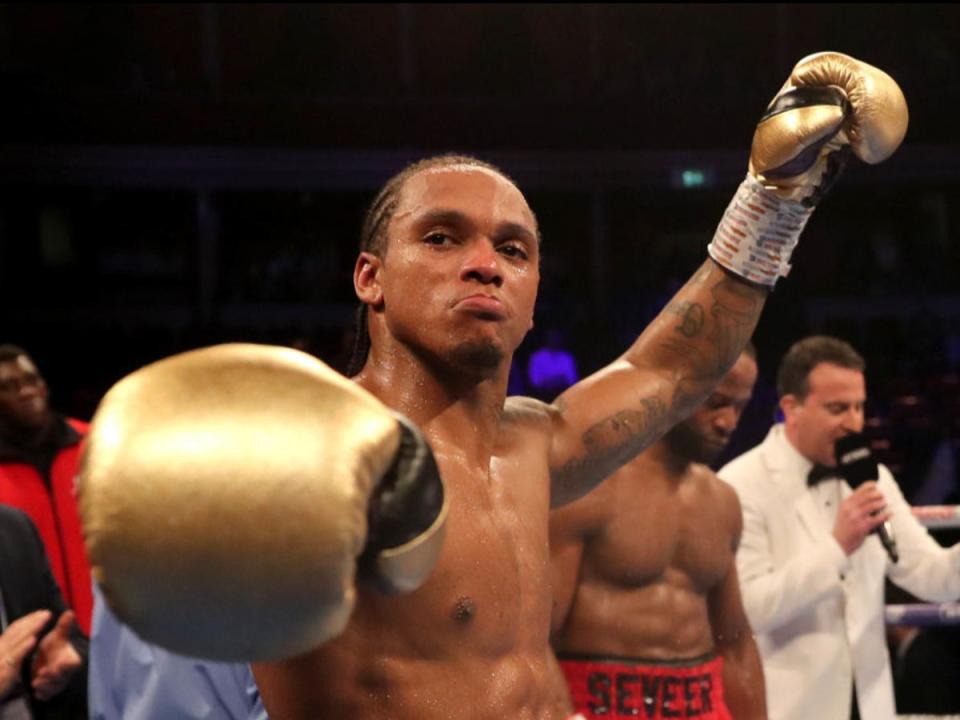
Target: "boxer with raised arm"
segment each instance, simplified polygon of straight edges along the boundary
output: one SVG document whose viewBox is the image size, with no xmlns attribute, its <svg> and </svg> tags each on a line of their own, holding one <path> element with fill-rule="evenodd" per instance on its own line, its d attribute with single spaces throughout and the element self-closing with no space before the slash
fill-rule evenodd
<svg viewBox="0 0 960 720">
<path fill-rule="evenodd" d="M 697 717 L 706 720 L 762 720 L 766 718 L 763 675 L 759 655 L 741 600 L 734 558 L 743 522 L 736 494 L 707 467 L 722 453 L 751 395 L 757 376 L 755 353 L 751 344 L 695 414 L 675 427 L 585 497 L 552 513 L 550 527 L 554 596 L 553 642 L 576 707 L 588 718 Z"/>
<path fill-rule="evenodd" d="M 320 363 L 290 351 L 259 347 L 217 347 L 161 361 L 122 381 L 103 401 L 81 486 L 90 555 L 108 601 L 119 616 L 154 641 L 208 655 L 264 660 L 253 669 L 271 718 L 391 718 L 402 720 L 457 717 L 562 720 L 571 710 L 549 643 L 551 604 L 547 511 L 582 496 L 693 410 L 734 363 L 756 323 L 771 284 L 788 270 L 789 255 L 821 189 L 836 172 L 834 153 L 847 145 L 873 163 L 892 153 L 906 132 L 906 104 L 892 79 L 844 55 L 810 57 L 788 85 L 814 85 L 771 111 L 757 130 L 748 174 L 709 248 L 711 256 L 631 347 L 612 364 L 563 393 L 553 405 L 505 396 L 511 357 L 531 325 L 539 275 L 540 238 L 535 217 L 517 187 L 497 169 L 468 157 L 444 156 L 413 165 L 386 184 L 369 212 L 353 277 L 366 313 L 370 349 L 351 389 Z M 445 502 L 415 513 L 422 495 L 437 497 L 428 467 L 410 472 L 404 448 L 431 448 L 445 486 Z M 426 581 L 423 562 L 408 574 L 408 557 L 441 535 L 445 507 L 445 542 Z M 139 585 L 175 566 L 177 581 L 165 584 L 159 600 Z M 156 535 L 140 528 L 161 528 L 178 539 L 169 551 L 158 551 Z M 131 533 L 153 538 L 134 554 L 128 542 Z M 184 495 L 192 502 L 185 518 L 170 502 Z M 359 555 L 360 589 L 355 588 L 351 567 Z M 401 434 L 394 409 L 411 420 Z"/>
</svg>

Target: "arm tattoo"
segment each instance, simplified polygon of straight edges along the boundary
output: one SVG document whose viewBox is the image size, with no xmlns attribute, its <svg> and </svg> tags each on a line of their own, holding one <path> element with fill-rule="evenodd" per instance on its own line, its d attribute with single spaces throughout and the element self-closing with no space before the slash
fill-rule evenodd
<svg viewBox="0 0 960 720">
<path fill-rule="evenodd" d="M 681 318 L 681 322 L 673 327 L 674 334 L 661 342 L 661 350 L 675 369 L 673 373 L 674 394 L 671 400 L 672 410 L 679 413 L 688 412 L 701 401 L 704 393 L 717 382 L 735 361 L 753 330 L 762 302 L 756 290 L 725 275 L 709 289 L 713 301 L 708 311 L 699 303 L 684 301 L 673 302 L 665 310 L 670 314 Z M 703 285 L 707 279 L 707 274 L 698 273 L 691 284 Z"/>
<path fill-rule="evenodd" d="M 710 312 L 714 319 L 714 346 L 718 349 L 719 371 L 724 372 L 734 363 L 752 333 L 763 303 L 756 291 L 743 283 L 725 276 L 710 290 L 715 300 Z"/>
<path fill-rule="evenodd" d="M 582 436 L 583 443 L 588 451 L 604 451 L 622 446 L 630 446 L 643 441 L 653 422 L 664 414 L 666 408 L 664 404 L 657 396 L 641 400 L 641 408 L 622 411 L 593 425 Z"/>
<path fill-rule="evenodd" d="M 699 303 L 692 303 L 684 301 L 668 306 L 667 310 L 681 318 L 681 323 L 673 328 L 689 339 L 698 335 L 703 328 L 704 320 L 704 311 L 702 307 Z"/>
<path fill-rule="evenodd" d="M 640 408 L 621 411 L 594 424 L 581 436 L 586 453 L 581 457 L 573 458 L 562 467 L 557 477 L 562 486 L 569 485 L 572 489 L 578 478 L 587 472 L 604 477 L 632 458 L 655 440 L 662 429 L 664 419 L 668 412 L 666 405 L 660 398 L 654 396 L 640 400 Z"/>
<path fill-rule="evenodd" d="M 553 473 L 553 506 L 564 504 L 588 491 L 594 484 L 629 461 L 662 435 L 673 424 L 690 413 L 735 362 L 753 329 L 763 303 L 764 292 L 716 270 L 711 260 L 697 272 L 675 302 L 669 304 L 651 327 L 652 338 L 645 333 L 626 355 L 636 368 L 654 371 L 652 377 L 657 391 L 636 403 L 625 398 L 620 410 L 589 427 L 581 436 L 582 449 Z M 562 398 L 555 405 L 562 416 L 564 405 Z"/>
</svg>

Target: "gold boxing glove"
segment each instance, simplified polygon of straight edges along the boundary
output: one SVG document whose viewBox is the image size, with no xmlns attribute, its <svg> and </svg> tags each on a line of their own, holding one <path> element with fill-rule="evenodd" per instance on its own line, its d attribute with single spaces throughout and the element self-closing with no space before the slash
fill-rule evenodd
<svg viewBox="0 0 960 720">
<path fill-rule="evenodd" d="M 307 651 L 342 632 L 354 605 L 357 579 L 388 592 L 413 590 L 426 579 L 440 552 L 446 511 L 443 488 L 428 444 L 412 424 L 396 415 L 366 391 L 310 356 L 288 348 L 235 344 L 184 353 L 147 366 L 120 381 L 107 393 L 94 418 L 78 486 L 80 513 L 93 574 L 113 612 L 144 639 L 181 654 L 225 661 L 277 660 Z"/>
<path fill-rule="evenodd" d="M 748 171 L 779 197 L 799 202 L 810 207 L 816 204 L 839 174 L 850 151 L 864 162 L 875 164 L 885 160 L 898 148 L 907 131 L 908 115 L 906 101 L 897 83 L 883 71 L 841 53 L 821 52 L 804 58 L 794 68 L 789 79 L 770 103 L 754 134 Z"/>
<path fill-rule="evenodd" d="M 897 83 L 881 70 L 840 53 L 823 52 L 806 57 L 795 66 L 788 80 L 771 102 L 756 129 L 752 142 L 748 174 L 727 210 L 708 249 L 715 261 L 748 280 L 770 286 L 790 271 L 789 258 L 813 209 L 842 171 L 851 153 L 867 163 L 876 164 L 890 156 L 904 139 L 909 119 L 906 101 Z"/>
</svg>

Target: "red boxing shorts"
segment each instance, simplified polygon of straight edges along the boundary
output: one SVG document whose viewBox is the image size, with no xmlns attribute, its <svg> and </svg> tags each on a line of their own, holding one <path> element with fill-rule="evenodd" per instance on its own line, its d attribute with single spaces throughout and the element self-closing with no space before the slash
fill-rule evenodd
<svg viewBox="0 0 960 720">
<path fill-rule="evenodd" d="M 696 718 L 700 720 L 733 720 L 725 704 L 722 681 L 722 659 L 714 654 L 682 661 L 633 661 L 619 658 L 611 659 L 588 656 L 565 656 L 559 658 L 576 710 L 588 720 L 606 720 L 614 718 L 643 718 L 649 720 L 667 720 L 673 718 Z"/>
</svg>

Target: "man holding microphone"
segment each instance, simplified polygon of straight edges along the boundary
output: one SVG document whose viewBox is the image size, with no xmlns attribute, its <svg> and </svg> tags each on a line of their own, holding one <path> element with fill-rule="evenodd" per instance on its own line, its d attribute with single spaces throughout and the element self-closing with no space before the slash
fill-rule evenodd
<svg viewBox="0 0 960 720">
<path fill-rule="evenodd" d="M 776 381 L 784 422 L 773 427 L 763 442 L 721 469 L 718 474 L 737 490 L 745 518 L 737 560 L 744 606 L 756 635 L 766 678 L 768 712 L 771 720 L 813 718 L 833 720 L 861 717 L 873 720 L 895 719 L 892 680 L 884 633 L 884 578 L 929 601 L 947 601 L 960 597 L 960 547 L 942 548 L 914 518 L 891 473 L 872 459 L 868 444 L 857 438 L 864 427 L 865 360 L 845 341 L 816 335 L 793 344 L 781 362 Z M 888 538 L 882 543 L 878 530 L 886 523 Z"/>
</svg>

